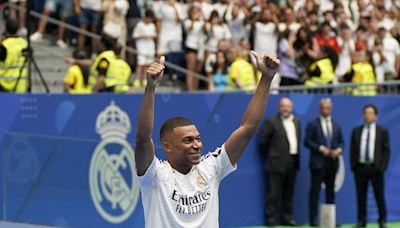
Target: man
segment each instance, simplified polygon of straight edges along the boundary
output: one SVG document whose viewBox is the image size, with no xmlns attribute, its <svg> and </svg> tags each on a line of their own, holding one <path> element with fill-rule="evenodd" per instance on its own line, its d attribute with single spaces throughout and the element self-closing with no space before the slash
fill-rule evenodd
<svg viewBox="0 0 400 228">
<path fill-rule="evenodd" d="M 23 68 L 25 60 L 25 52 L 27 51 L 28 45 L 26 40 L 18 36 L 17 37 L 18 28 L 18 24 L 15 20 L 7 19 L 5 27 L 6 27 L 5 36 L 0 45 L 0 92 L 13 92 L 22 93 L 26 92 L 27 88 L 27 68 Z"/>
<path fill-rule="evenodd" d="M 334 186 L 336 173 L 338 168 L 338 157 L 342 154 L 342 150 L 344 142 L 341 129 L 338 123 L 333 120 L 331 116 L 332 110 L 332 104 L 331 100 L 326 98 L 320 101 L 320 115 L 321 116 L 307 124 L 306 133 L 304 144 L 311 152 L 309 166 L 311 173 L 311 186 L 309 194 L 309 218 L 310 226 L 318 226 L 317 219 L 317 213 L 321 183 L 324 182 L 326 187 L 325 192 L 326 204 L 335 204 L 335 199 Z"/>
<path fill-rule="evenodd" d="M 145 219 L 146 227 L 161 227 L 165 228 L 190 227 L 219 227 L 218 220 L 218 191 L 221 179 L 236 169 L 236 164 L 256 131 L 264 113 L 268 98 L 271 82 L 279 66 L 279 60 L 275 58 L 266 56 L 260 57 L 253 51 L 253 64 L 264 74 L 257 89 L 246 110 L 238 129 L 234 131 L 222 146 L 204 156 L 200 156 L 203 147 L 200 135 L 195 125 L 185 118 L 177 117 L 167 120 L 162 126 L 160 132 L 161 145 L 166 153 L 167 161 L 162 161 L 155 157 L 155 151 L 152 139 L 152 133 L 154 122 L 154 97 L 156 85 L 162 80 L 165 58 L 161 57 L 158 63 L 154 62 L 147 68 L 147 83 L 139 116 L 137 128 L 135 156 L 137 173 L 142 194 L 142 200 L 145 213 Z"/>
<path fill-rule="evenodd" d="M 299 168 L 299 157 L 301 138 L 301 130 L 300 121 L 292 115 L 293 106 L 292 101 L 285 97 L 280 99 L 279 106 L 279 114 L 268 119 L 265 123 L 263 127 L 260 139 L 260 149 L 262 153 L 266 158 L 267 182 L 268 180 L 266 217 L 268 226 L 276 226 L 278 202 L 282 201 L 283 220 L 282 224 L 286 226 L 296 226 L 296 222 L 293 220 L 292 211 L 292 200 L 297 171 Z"/>
<path fill-rule="evenodd" d="M 131 70 L 128 64 L 123 60 L 119 58 L 119 56 L 121 49 L 118 45 L 116 40 L 107 34 L 103 33 L 101 38 L 101 42 L 103 45 L 105 50 L 99 54 L 99 55 L 94 61 L 91 66 L 90 84 L 93 86 L 93 92 L 113 92 L 118 93 L 127 92 L 129 88 L 127 84 L 131 73 Z"/>
<path fill-rule="evenodd" d="M 376 202 L 379 212 L 379 220 L 378 220 L 380 228 L 386 228 L 386 220 L 387 214 L 384 193 L 384 173 L 386 170 L 389 162 L 390 150 L 389 135 L 387 129 L 377 124 L 376 123 L 378 113 L 378 109 L 373 104 L 369 104 L 363 107 L 364 124 L 353 129 L 351 139 L 350 157 L 351 161 L 351 168 L 354 173 L 357 193 L 357 202 L 358 212 L 357 210 L 358 222 L 357 227 L 366 227 L 366 223 L 367 219 L 366 214 L 366 201 L 367 197 L 368 183 L 371 182 L 375 194 Z"/>
</svg>

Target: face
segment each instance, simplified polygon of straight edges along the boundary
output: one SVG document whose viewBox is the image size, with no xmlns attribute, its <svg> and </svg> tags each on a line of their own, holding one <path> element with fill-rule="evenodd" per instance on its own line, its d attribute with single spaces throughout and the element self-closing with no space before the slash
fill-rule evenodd
<svg viewBox="0 0 400 228">
<path fill-rule="evenodd" d="M 200 163 L 202 147 L 203 147 L 198 130 L 194 125 L 189 125 L 187 126 L 177 127 L 173 129 L 173 131 L 167 134 L 163 142 L 163 146 L 167 154 L 168 159 L 173 166 L 178 170 L 180 169 L 189 171 L 192 166 Z"/>
<path fill-rule="evenodd" d="M 326 117 L 330 116 L 332 112 L 332 103 L 329 101 L 324 101 L 320 103 L 320 112 L 321 116 Z"/>
<path fill-rule="evenodd" d="M 367 107 L 364 111 L 363 115 L 365 123 L 369 123 L 368 124 L 375 122 L 377 118 L 377 116 L 373 108 L 371 107 Z"/>
<path fill-rule="evenodd" d="M 279 107 L 279 111 L 281 115 L 285 118 L 288 118 L 292 113 L 293 106 L 291 100 L 287 98 L 283 98 L 280 100 Z"/>
</svg>

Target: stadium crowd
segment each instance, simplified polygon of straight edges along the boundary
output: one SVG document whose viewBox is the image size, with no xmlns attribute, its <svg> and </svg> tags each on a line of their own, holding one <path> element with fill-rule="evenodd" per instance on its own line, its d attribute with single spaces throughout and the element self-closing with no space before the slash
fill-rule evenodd
<svg viewBox="0 0 400 228">
<path fill-rule="evenodd" d="M 160 1 L 118 0 L 45 0 L 43 15 L 52 15 L 57 14 L 61 21 L 69 22 L 75 21 L 81 30 L 88 30 L 102 36 L 101 42 L 97 39 L 87 40 L 83 34 L 78 34 L 75 44 L 66 34 L 64 26 L 59 26 L 56 45 L 61 48 L 65 48 L 69 45 L 77 47 L 73 58 L 68 58 L 68 63 L 72 64 L 65 77 L 65 91 L 73 93 L 108 92 L 126 92 L 139 90 L 145 86 L 144 69 L 157 56 L 165 55 L 168 61 L 189 69 L 186 75 L 180 75 L 185 84 L 185 90 L 233 91 L 238 90 L 253 91 L 259 79 L 259 75 L 249 62 L 249 50 L 279 57 L 281 63 L 279 75 L 274 83 L 279 86 L 303 85 L 313 87 L 344 82 L 361 83 L 373 83 L 400 79 L 400 6 L 398 1 L 384 0 L 346 0 L 342 1 L 326 0 L 222 0 L 218 1 L 200 0 L 185 1 L 171 0 Z M 344 92 L 356 95 L 375 95 L 379 90 L 376 85 L 370 84 L 348 89 Z M 33 42 L 41 42 L 46 29 L 47 19 L 42 16 L 35 31 L 29 38 Z M 19 20 L 17 34 L 23 37 L 26 33 L 23 13 L 11 9 L 7 18 Z M 6 67 L 11 61 L 5 62 L 4 51 L 0 51 L 0 64 Z M 126 52 L 126 47 L 133 47 L 137 53 Z M 207 80 L 199 80 L 198 74 L 207 76 Z M 2 45 L 3 50 L 9 48 Z"/>
</svg>

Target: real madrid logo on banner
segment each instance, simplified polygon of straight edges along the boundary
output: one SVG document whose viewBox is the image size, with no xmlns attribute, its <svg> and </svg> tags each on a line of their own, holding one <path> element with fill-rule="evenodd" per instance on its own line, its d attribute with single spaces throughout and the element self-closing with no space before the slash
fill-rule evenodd
<svg viewBox="0 0 400 228">
<path fill-rule="evenodd" d="M 135 169 L 134 151 L 127 141 L 127 136 L 131 130 L 131 125 L 129 117 L 125 112 L 112 101 L 108 107 L 97 116 L 96 125 L 96 132 L 100 134 L 101 139 L 94 152 L 91 159 L 89 175 L 89 183 L 91 195 L 95 207 L 102 217 L 109 222 L 115 224 L 120 223 L 128 219 L 136 207 L 139 194 L 139 188 L 135 173 Z"/>
</svg>

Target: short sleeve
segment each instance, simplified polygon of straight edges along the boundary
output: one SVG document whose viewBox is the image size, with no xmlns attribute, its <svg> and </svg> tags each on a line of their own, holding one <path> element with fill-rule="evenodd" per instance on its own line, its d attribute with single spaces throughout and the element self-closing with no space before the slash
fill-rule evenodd
<svg viewBox="0 0 400 228">
<path fill-rule="evenodd" d="M 157 170 L 157 164 L 161 162 L 155 155 L 151 163 L 144 174 L 142 176 L 138 176 L 138 180 L 139 184 L 142 188 L 149 187 L 151 187 L 152 183 L 153 183 L 156 176 Z"/>
<path fill-rule="evenodd" d="M 236 170 L 237 166 L 236 164 L 234 165 L 233 166 L 231 162 L 225 148 L 225 144 L 224 144 L 219 148 L 218 148 L 213 152 L 211 152 L 204 156 L 203 161 L 203 162 L 207 164 L 212 164 L 215 168 L 216 166 L 216 172 L 217 176 L 220 181 L 226 177 L 227 175 Z"/>
</svg>

